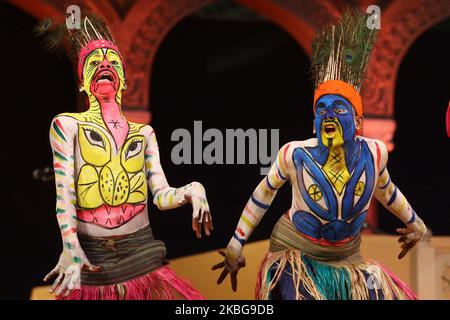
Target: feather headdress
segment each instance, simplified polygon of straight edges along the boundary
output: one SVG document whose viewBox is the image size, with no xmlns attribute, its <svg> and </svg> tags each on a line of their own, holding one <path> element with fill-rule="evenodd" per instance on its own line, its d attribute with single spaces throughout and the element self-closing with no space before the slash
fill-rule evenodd
<svg viewBox="0 0 450 320">
<path fill-rule="evenodd" d="M 86 58 L 93 50 L 100 48 L 110 48 L 114 50 L 120 55 L 120 53 L 111 32 L 106 23 L 102 18 L 94 14 L 90 13 L 85 15 L 82 19 L 81 27 L 78 29 L 68 29 L 65 23 L 56 25 L 49 19 L 42 21 L 35 29 L 36 34 L 43 37 L 48 49 L 57 51 L 62 49 L 68 45 L 72 47 L 72 51 L 78 57 L 78 73 L 81 79 L 83 65 Z"/>
<path fill-rule="evenodd" d="M 318 32 L 313 42 L 312 61 L 311 69 L 314 83 L 315 92 L 314 105 L 320 96 L 324 94 L 342 94 L 352 102 L 358 114 L 362 116 L 362 105 L 359 93 L 365 77 L 366 68 L 370 55 L 375 43 L 377 31 L 375 28 L 369 28 L 367 22 L 368 16 L 355 9 L 349 9 L 344 12 L 340 21 L 336 24 L 332 24 L 325 26 L 322 30 Z"/>
</svg>

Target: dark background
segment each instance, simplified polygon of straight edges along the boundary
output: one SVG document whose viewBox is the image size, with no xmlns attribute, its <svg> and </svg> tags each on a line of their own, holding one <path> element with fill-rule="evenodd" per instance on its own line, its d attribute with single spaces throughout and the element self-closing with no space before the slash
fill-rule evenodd
<svg viewBox="0 0 450 320">
<path fill-rule="evenodd" d="M 183 20 L 168 34 L 157 54 L 152 72 L 151 97 L 152 125 L 156 131 L 160 148 L 162 165 L 171 186 L 180 186 L 197 179 L 205 185 L 216 228 L 210 239 L 197 240 L 190 228 L 191 210 L 189 206 L 162 213 L 150 203 L 150 218 L 155 235 L 167 244 L 169 258 L 225 247 L 232 234 L 246 201 L 262 177 L 259 173 L 260 165 L 173 165 L 169 154 L 176 143 L 169 140 L 175 128 L 186 128 L 193 134 L 193 120 L 202 120 L 204 129 L 217 128 L 224 132 L 226 128 L 280 128 L 280 146 L 289 141 L 306 139 L 312 136 L 312 84 L 308 72 L 309 62 L 307 56 L 291 37 L 269 21 L 257 20 L 209 19 L 194 15 Z M 42 278 L 56 263 L 62 247 L 55 215 L 55 189 L 53 183 L 34 180 L 32 170 L 52 165 L 48 134 L 51 119 L 58 113 L 76 110 L 78 84 L 70 60 L 63 55 L 48 54 L 32 32 L 36 20 L 9 4 L 0 3 L 0 58 L 3 74 L 0 87 L 2 112 L 1 131 L 1 146 L 3 177 L 2 200 L 2 229 L 0 236 L 2 283 L 0 287 L 0 298 L 28 299 L 32 286 L 42 285 Z M 389 168 L 393 179 L 436 235 L 450 235 L 449 184 L 450 173 L 449 158 L 450 142 L 445 133 L 445 113 L 448 101 L 450 67 L 446 45 L 450 32 L 450 22 L 446 21 L 424 33 L 410 49 L 399 71 L 395 115 L 398 125 L 394 141 L 396 147 L 390 158 Z M 276 220 L 290 205 L 290 187 L 283 187 L 250 241 L 267 238 Z M 380 209 L 380 230 L 392 234 L 400 222 L 386 211 Z"/>
</svg>

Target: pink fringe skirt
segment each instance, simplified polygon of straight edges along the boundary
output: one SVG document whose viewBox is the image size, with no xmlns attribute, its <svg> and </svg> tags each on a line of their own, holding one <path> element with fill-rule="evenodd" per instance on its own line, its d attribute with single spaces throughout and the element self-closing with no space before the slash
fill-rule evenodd
<svg viewBox="0 0 450 320">
<path fill-rule="evenodd" d="M 149 273 L 130 280 L 124 283 L 102 286 L 98 286 L 82 285 L 80 289 L 75 289 L 69 296 L 65 297 L 59 296 L 55 298 L 58 300 L 202 300 L 205 298 L 187 282 L 176 275 L 174 271 L 168 266 L 163 266 Z"/>
</svg>

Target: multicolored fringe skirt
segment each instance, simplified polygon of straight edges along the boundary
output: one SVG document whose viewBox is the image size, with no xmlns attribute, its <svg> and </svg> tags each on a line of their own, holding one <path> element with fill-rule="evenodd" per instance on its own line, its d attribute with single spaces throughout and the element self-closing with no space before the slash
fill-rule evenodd
<svg viewBox="0 0 450 320">
<path fill-rule="evenodd" d="M 132 234 L 116 239 L 95 238 L 79 235 L 80 244 L 91 263 L 101 267 L 100 272 L 81 272 L 81 289 L 76 289 L 67 297 L 57 297 L 58 300 L 176 300 L 200 300 L 204 299 L 202 295 L 184 280 L 178 277 L 165 260 L 166 250 L 164 243 L 154 239 L 150 225 Z"/>
<path fill-rule="evenodd" d="M 258 276 L 256 292 L 256 298 L 263 300 L 272 299 L 295 300 L 398 300 L 417 299 L 414 293 L 400 280 L 383 266 L 376 262 L 363 259 L 360 253 L 360 236 L 345 244 L 338 246 L 328 246 L 317 244 L 306 238 L 297 231 L 287 215 L 282 215 L 272 232 L 269 252 L 262 263 Z"/>
</svg>

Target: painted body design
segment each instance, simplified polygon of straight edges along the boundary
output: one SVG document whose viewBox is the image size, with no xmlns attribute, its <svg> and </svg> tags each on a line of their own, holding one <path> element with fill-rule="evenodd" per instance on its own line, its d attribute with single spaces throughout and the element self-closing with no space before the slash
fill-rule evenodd
<svg viewBox="0 0 450 320">
<path fill-rule="evenodd" d="M 354 114 L 349 103 L 337 96 L 331 95 L 321 99 L 319 103 L 324 103 L 324 107 L 316 109 L 316 127 L 321 128 L 322 136 L 302 142 L 291 142 L 282 147 L 278 154 L 276 162 L 268 174 L 254 191 L 245 208 L 232 241 L 230 245 L 239 250 L 269 207 L 279 188 L 290 179 L 292 186 L 292 203 L 288 214 L 296 229 L 312 240 L 325 244 L 334 245 L 348 241 L 358 235 L 365 220 L 370 202 L 373 195 L 385 206 L 405 223 L 413 219 L 414 212 L 408 202 L 391 180 L 386 166 L 388 154 L 383 142 L 357 136 L 348 143 L 343 143 L 342 136 L 355 134 L 355 130 L 345 124 L 346 121 L 353 122 Z M 333 110 L 332 104 L 339 100 L 349 104 L 345 107 L 341 105 Z M 332 147 L 325 146 L 322 142 Z"/>
<path fill-rule="evenodd" d="M 357 10 L 349 9 L 343 13 L 341 20 L 318 31 L 312 45 L 312 72 L 315 86 L 313 107 L 316 138 L 288 143 L 280 149 L 275 162 L 268 174 L 255 189 L 242 213 L 235 232 L 226 249 L 218 252 L 224 257 L 223 261 L 213 266 L 213 270 L 223 268 L 218 280 L 218 285 L 230 274 L 232 289 L 237 289 L 237 272 L 246 265 L 242 251 L 243 247 L 271 204 L 279 188 L 289 181 L 292 189 L 292 202 L 289 211 L 279 218 L 271 233 L 269 250 L 260 266 L 255 293 L 258 299 L 315 300 L 345 300 L 416 299 L 414 293 L 388 270 L 374 261 L 363 258 L 360 251 L 360 234 L 373 195 L 406 225 L 396 231 L 400 233 L 401 258 L 420 240 L 426 231 L 426 227 L 391 180 L 387 168 L 388 153 L 385 145 L 380 141 L 361 137 L 363 106 L 359 92 L 364 79 L 366 65 L 375 42 L 376 31 L 368 27 L 368 17 Z"/>
<path fill-rule="evenodd" d="M 54 275 L 58 276 L 51 289 L 58 296 L 69 296 L 73 289 L 80 289 L 80 275 L 82 270 L 94 272 L 101 270 L 101 266 L 92 265 L 83 250 L 78 236 L 83 235 L 96 238 L 126 237 L 146 228 L 149 224 L 147 203 L 149 187 L 153 197 L 153 203 L 161 210 L 176 208 L 187 203 L 192 203 L 193 209 L 192 227 L 198 237 L 201 237 L 201 227 L 208 236 L 212 227 L 212 222 L 204 188 L 200 183 L 194 182 L 180 188 L 174 188 L 169 186 L 160 163 L 159 151 L 155 132 L 150 126 L 126 121 L 121 111 L 122 91 L 126 88 L 124 66 L 122 58 L 117 48 L 112 42 L 105 39 L 99 39 L 88 43 L 81 49 L 78 72 L 82 85 L 81 89 L 86 92 L 89 103 L 89 110 L 81 113 L 63 113 L 54 118 L 50 127 L 50 141 L 53 153 L 57 196 L 56 212 L 64 247 L 57 266 L 46 276 L 45 280 Z M 188 294 L 195 291 L 178 279 Z M 159 295 L 169 297 L 171 293 L 167 292 Z M 196 291 L 193 297 L 202 297 Z M 160 283 L 162 289 L 166 285 Z M 159 272 L 173 272 L 164 270 Z"/>
<path fill-rule="evenodd" d="M 391 212 L 404 222 L 407 228 L 399 229 L 407 234 L 402 239 L 412 245 L 403 245 L 402 257 L 425 232 L 425 227 L 404 196 L 392 181 L 387 169 L 388 152 L 384 143 L 380 141 L 366 138 L 356 135 L 357 125 L 355 114 L 351 103 L 342 96 L 330 94 L 322 96 L 318 101 L 315 113 L 315 127 L 317 131 L 317 138 L 304 141 L 294 141 L 283 146 L 278 153 L 276 161 L 268 174 L 255 189 L 244 209 L 234 234 L 229 243 L 226 251 L 220 251 L 226 260 L 213 268 L 226 267 L 219 278 L 220 283 L 230 271 L 232 282 L 232 287 L 236 290 L 236 278 L 237 270 L 246 265 L 242 252 L 243 246 L 270 206 L 279 188 L 290 180 L 292 187 L 292 202 L 288 215 L 291 222 L 297 231 L 305 238 L 314 243 L 327 247 L 340 246 L 350 242 L 359 235 L 367 214 L 371 199 L 373 195 Z"/>
</svg>

